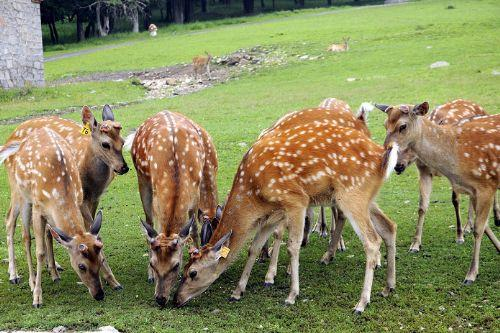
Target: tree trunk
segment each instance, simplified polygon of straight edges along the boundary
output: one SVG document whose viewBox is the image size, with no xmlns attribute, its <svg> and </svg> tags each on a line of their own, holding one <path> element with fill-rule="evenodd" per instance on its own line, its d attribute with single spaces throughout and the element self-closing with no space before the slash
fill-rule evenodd
<svg viewBox="0 0 500 333">
<path fill-rule="evenodd" d="M 249 13 L 253 13 L 254 9 L 254 0 L 243 0 L 244 13 L 249 14 Z"/>
<path fill-rule="evenodd" d="M 187 23 L 192 21 L 194 16 L 194 0 L 184 0 L 184 23 Z"/>
<path fill-rule="evenodd" d="M 275 0 L 272 0 L 272 9 L 275 10 L 276 10 L 276 5 Z"/>
<path fill-rule="evenodd" d="M 184 0 L 172 0 L 173 12 L 174 15 L 173 19 L 174 23 L 181 24 L 185 23 L 184 22 Z"/>
<path fill-rule="evenodd" d="M 139 19 L 138 10 L 137 8 L 133 8 L 131 11 L 131 16 L 130 18 L 132 21 L 133 26 L 132 31 L 134 33 L 138 33 L 139 31 Z"/>
<path fill-rule="evenodd" d="M 264 9 L 265 8 L 265 4 L 264 0 L 261 0 L 261 9 Z"/>
<path fill-rule="evenodd" d="M 110 11 L 109 14 L 108 21 L 109 19 L 109 27 L 108 34 L 109 34 L 114 30 L 114 26 L 117 14 L 116 12 L 116 8 L 113 6 Z"/>
<path fill-rule="evenodd" d="M 299 7 L 303 8 L 305 5 L 305 0 L 298 0 L 297 3 L 298 7 Z"/>
<path fill-rule="evenodd" d="M 332 0 L 327 0 L 327 4 L 328 6 L 332 6 Z"/>
<path fill-rule="evenodd" d="M 201 12 L 203 13 L 207 13 L 207 0 L 201 0 Z"/>
<path fill-rule="evenodd" d="M 81 41 L 85 40 L 85 34 L 83 26 L 83 15 L 82 11 L 77 11 L 76 16 L 77 34 L 77 42 L 81 42 Z"/>
<path fill-rule="evenodd" d="M 98 37 L 104 37 L 108 35 L 109 27 L 109 17 L 105 15 L 101 16 L 101 7 L 102 3 L 98 2 L 96 5 L 95 14 L 96 12 L 96 21 L 97 25 Z"/>
<path fill-rule="evenodd" d="M 173 0 L 166 0 L 166 21 L 169 22 L 173 22 L 174 20 L 174 13 L 173 4 Z"/>
<path fill-rule="evenodd" d="M 143 28 L 146 30 L 148 30 L 150 23 L 151 25 L 151 21 L 152 13 L 150 8 L 149 6 L 145 8 L 143 14 Z"/>
</svg>

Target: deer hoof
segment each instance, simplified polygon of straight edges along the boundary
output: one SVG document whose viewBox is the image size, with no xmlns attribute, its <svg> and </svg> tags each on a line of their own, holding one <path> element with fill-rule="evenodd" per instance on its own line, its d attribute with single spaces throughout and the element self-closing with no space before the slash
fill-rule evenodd
<svg viewBox="0 0 500 333">
<path fill-rule="evenodd" d="M 154 277 L 148 277 L 148 283 L 152 284 L 153 282 L 154 284 Z"/>
<path fill-rule="evenodd" d="M 457 238 L 456 243 L 460 245 L 460 244 L 464 244 L 464 239 L 462 238 L 463 239 L 458 239 Z"/>
<path fill-rule="evenodd" d="M 472 280 L 467 279 L 465 280 L 464 280 L 463 284 L 467 286 L 471 285 L 475 282 Z"/>
<path fill-rule="evenodd" d="M 410 253 L 414 253 L 415 254 L 419 252 L 419 249 L 417 248 L 410 248 L 408 252 Z"/>
<path fill-rule="evenodd" d="M 14 278 L 9 280 L 11 284 L 19 284 L 21 282 L 21 278 L 20 277 L 16 277 Z"/>
<path fill-rule="evenodd" d="M 35 308 L 41 308 L 42 307 L 42 303 L 37 303 L 32 305 L 34 309 Z"/>
<path fill-rule="evenodd" d="M 53 279 L 53 283 L 57 284 L 60 283 L 60 278 L 58 277 Z"/>
<path fill-rule="evenodd" d="M 240 298 L 237 298 L 233 296 L 232 296 L 227 300 L 232 303 L 240 301 Z"/>
<path fill-rule="evenodd" d="M 263 284 L 265 288 L 269 288 L 273 286 L 275 284 L 271 282 L 264 282 L 264 284 Z"/>
<path fill-rule="evenodd" d="M 362 315 L 363 311 L 359 310 L 355 309 L 357 310 L 354 310 L 354 314 L 357 315 Z"/>
<path fill-rule="evenodd" d="M 118 285 L 114 287 L 113 290 L 118 291 L 120 291 L 124 289 L 122 285 Z"/>
</svg>

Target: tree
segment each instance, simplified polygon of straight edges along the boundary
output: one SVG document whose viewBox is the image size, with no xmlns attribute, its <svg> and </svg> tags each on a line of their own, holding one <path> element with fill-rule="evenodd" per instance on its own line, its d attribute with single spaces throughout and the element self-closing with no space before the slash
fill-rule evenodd
<svg viewBox="0 0 500 333">
<path fill-rule="evenodd" d="M 253 13 L 254 9 L 254 0 L 243 0 L 243 5 L 244 13 L 247 14 Z"/>
</svg>

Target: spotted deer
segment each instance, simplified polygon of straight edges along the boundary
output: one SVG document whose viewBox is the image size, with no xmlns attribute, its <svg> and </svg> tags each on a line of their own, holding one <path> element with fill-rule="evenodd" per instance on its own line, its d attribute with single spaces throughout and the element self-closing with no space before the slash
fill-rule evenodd
<svg viewBox="0 0 500 333">
<path fill-rule="evenodd" d="M 423 227 L 426 213 L 429 206 L 430 196 L 432 189 L 432 178 L 438 176 L 442 176 L 439 172 L 430 168 L 417 158 L 416 154 L 409 148 L 404 151 L 400 152 L 397 164 L 395 170 L 397 174 L 401 174 L 411 163 L 415 162 L 419 173 L 419 186 L 420 190 L 419 201 L 418 217 L 416 229 L 409 251 L 414 253 L 419 252 L 421 246 L 422 240 Z M 459 121 L 478 115 L 486 115 L 486 113 L 480 105 L 470 101 L 459 99 L 441 105 L 425 116 L 431 121 L 439 125 L 457 125 Z M 459 196 L 459 191 L 452 190 L 452 202 L 455 210 L 457 230 L 456 231 L 456 242 L 460 244 L 464 242 L 464 236 L 462 226 L 460 213 Z M 472 205 L 469 203 L 469 209 L 468 226 L 472 224 Z M 375 105 L 383 111 L 388 107 L 384 105 Z"/>
<path fill-rule="evenodd" d="M 327 51 L 334 52 L 344 52 L 349 50 L 349 46 L 348 43 L 350 39 L 350 37 L 343 37 L 343 43 L 341 44 L 333 44 L 328 47 Z"/>
<path fill-rule="evenodd" d="M 23 219 L 23 235 L 29 271 L 29 283 L 33 293 L 33 306 L 37 308 L 42 305 L 42 292 L 41 277 L 45 256 L 47 255 L 49 270 L 54 281 L 59 279 L 53 256 L 52 237 L 46 245 L 46 233 L 50 233 L 69 253 L 71 265 L 91 294 L 97 300 L 103 300 L 104 294 L 99 276 L 102 260 L 102 251 L 103 244 L 98 234 L 101 226 L 102 214 L 98 213 L 92 225 L 87 229 L 80 208 L 83 197 L 83 192 L 76 160 L 69 143 L 58 134 L 49 128 L 34 129 L 22 142 L 12 142 L 0 149 L 0 160 L 7 158 L 11 161 L 7 166 L 12 197 L 21 198 Z M 33 269 L 31 253 L 31 243 L 30 224 L 34 229 L 36 248 L 36 275 Z"/>
<path fill-rule="evenodd" d="M 137 174 L 140 194 L 146 219 L 142 223 L 150 249 L 150 261 L 148 271 L 148 280 L 155 283 L 155 299 L 160 306 L 164 306 L 168 300 L 171 287 L 175 281 L 182 261 L 182 252 L 183 246 L 188 238 L 191 226 L 196 236 L 196 227 L 195 216 L 199 209 L 211 220 L 217 215 L 217 194 L 216 175 L 218 167 L 217 154 L 211 138 L 203 128 L 186 117 L 178 113 L 163 111 L 146 120 L 135 133 L 127 138 L 127 142 L 131 142 L 131 155 Z M 186 225 L 186 220 L 189 215 L 189 220 Z M 152 225 L 156 222 L 156 228 Z"/>
<path fill-rule="evenodd" d="M 194 57 L 192 60 L 194 75 L 197 79 L 199 75 L 203 75 L 204 73 L 208 74 L 208 76 L 210 80 L 212 79 L 211 74 L 210 67 L 210 63 L 213 57 L 208 52 L 204 52 L 207 54 Z"/>
<path fill-rule="evenodd" d="M 239 167 L 219 224 L 207 245 L 192 251 L 190 260 L 184 269 L 183 276 L 175 298 L 175 304 L 181 306 L 207 289 L 228 267 L 235 259 L 249 236 L 255 231 L 256 235 L 250 247 L 248 259 L 237 287 L 232 294 L 232 300 L 239 300 L 245 290 L 250 273 L 261 248 L 272 232 L 283 223 L 289 230 L 288 249 L 291 259 L 291 289 L 286 304 L 294 304 L 299 292 L 299 252 L 303 234 L 306 208 L 311 205 L 332 205 L 334 201 L 350 221 L 363 243 L 367 258 L 364 285 L 360 300 L 355 309 L 360 314 L 369 303 L 374 269 L 380 257 L 381 236 L 386 244 L 388 261 L 387 284 L 383 292 L 386 297 L 395 287 L 395 247 L 396 225 L 385 216 L 375 204 L 374 199 L 388 173 L 396 163 L 397 147 L 386 151 L 361 132 L 349 127 L 338 126 L 338 120 L 325 118 L 320 121 L 297 125 L 283 130 L 277 126 L 256 142 L 245 155 Z M 314 111 L 310 109 L 296 113 L 298 117 Z"/>
<path fill-rule="evenodd" d="M 486 233 L 499 252 L 500 244 L 488 225 L 488 213 L 493 203 L 496 192 L 500 184 L 500 166 L 498 158 L 500 149 L 500 115 L 483 116 L 459 122 L 456 126 L 441 126 L 425 116 L 430 108 L 427 102 L 415 105 L 405 105 L 387 106 L 384 110 L 388 117 L 385 124 L 386 130 L 386 136 L 384 144 L 387 147 L 393 144 L 398 144 L 403 151 L 410 148 L 424 164 L 448 178 L 453 186 L 454 190 L 469 194 L 475 211 L 473 256 L 470 268 L 464 280 L 465 285 L 471 284 L 478 278 L 480 247 L 483 233 Z"/>
<path fill-rule="evenodd" d="M 123 140 L 120 135 L 121 124 L 115 121 L 113 112 L 109 106 L 105 104 L 102 114 L 102 122 L 98 123 L 89 107 L 85 106 L 82 109 L 82 122 L 85 127 L 71 120 L 55 117 L 42 117 L 29 120 L 19 125 L 8 139 L 6 145 L 11 142 L 20 141 L 30 136 L 36 130 L 42 128 L 49 128 L 62 137 L 69 145 L 70 149 L 74 156 L 81 181 L 83 193 L 83 201 L 80 208 L 84 219 L 86 230 L 89 230 L 93 222 L 101 196 L 114 178 L 115 173 L 121 175 L 127 173 L 129 169 L 122 155 Z M 13 238 L 17 219 L 23 206 L 22 197 L 12 196 L 6 220 L 7 241 L 9 256 L 9 278 L 11 283 L 16 284 L 20 282 L 20 278 L 15 267 L 14 248 Z M 118 290 L 123 288 L 114 276 L 108 263 L 104 259 L 103 264 L 103 277 L 113 289 Z M 5 161 L 8 170 L 10 169 L 11 159 Z"/>
</svg>

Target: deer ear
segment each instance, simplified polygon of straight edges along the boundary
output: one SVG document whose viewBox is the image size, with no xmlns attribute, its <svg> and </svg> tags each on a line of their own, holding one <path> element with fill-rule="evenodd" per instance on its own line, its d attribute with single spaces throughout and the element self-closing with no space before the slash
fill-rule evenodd
<svg viewBox="0 0 500 333">
<path fill-rule="evenodd" d="M 63 231 L 56 227 L 47 224 L 48 229 L 53 238 L 59 243 L 64 246 L 68 248 L 70 247 L 70 244 L 73 239 L 73 238 L 65 234 Z"/>
<path fill-rule="evenodd" d="M 216 213 L 215 217 L 220 221 L 222 217 L 223 209 L 220 205 L 217 205 L 216 212 Z"/>
<path fill-rule="evenodd" d="M 183 227 L 184 228 L 180 231 L 179 236 L 182 240 L 183 239 L 187 238 L 190 232 L 191 227 L 192 227 L 195 222 L 195 218 L 194 215 L 189 219 L 188 223 Z"/>
<path fill-rule="evenodd" d="M 205 221 L 202 226 L 200 234 L 201 243 L 201 247 L 202 246 L 206 245 L 209 241 L 212 235 L 213 231 L 211 223 L 209 221 Z"/>
<path fill-rule="evenodd" d="M 388 109 L 389 111 L 390 106 L 382 104 L 380 104 L 374 103 L 375 107 L 384 112 L 387 113 Z"/>
<path fill-rule="evenodd" d="M 412 111 L 413 114 L 419 116 L 421 116 L 426 115 L 429 109 L 429 105 L 426 101 L 420 104 L 416 105 L 415 105 Z"/>
<path fill-rule="evenodd" d="M 140 219 L 142 226 L 144 232 L 149 242 L 152 243 L 158 235 L 158 234 L 154 228 L 152 226 Z"/>
<path fill-rule="evenodd" d="M 203 223 L 204 219 L 203 217 L 204 215 L 203 211 L 200 209 L 198 209 L 197 216 L 199 222 L 202 223 Z"/>
<path fill-rule="evenodd" d="M 84 125 L 88 123 L 92 131 L 97 127 L 97 122 L 92 112 L 89 107 L 85 105 L 82 109 L 82 121 Z"/>
<path fill-rule="evenodd" d="M 231 230 L 227 233 L 213 246 L 212 251 L 214 251 L 218 252 L 222 247 L 222 246 L 226 245 L 226 243 L 228 243 L 231 236 L 232 234 L 232 230 Z"/>
<path fill-rule="evenodd" d="M 115 120 L 113 111 L 112 111 L 111 107 L 107 104 L 105 104 L 103 108 L 102 115 L 102 119 L 103 121 L 110 120 L 108 121 L 113 121 Z"/>
<path fill-rule="evenodd" d="M 103 211 L 99 210 L 90 229 L 90 233 L 93 235 L 97 236 L 100 230 L 102 223 L 102 212 Z"/>
</svg>

